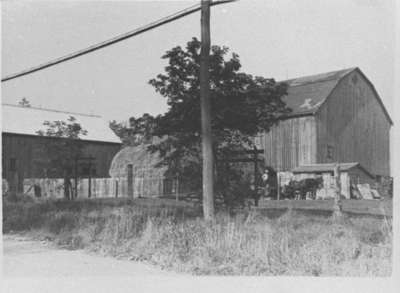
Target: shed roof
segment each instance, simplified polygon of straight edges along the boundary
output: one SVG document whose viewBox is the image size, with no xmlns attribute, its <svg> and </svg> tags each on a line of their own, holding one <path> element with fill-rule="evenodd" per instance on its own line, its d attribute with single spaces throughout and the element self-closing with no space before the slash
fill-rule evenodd
<svg viewBox="0 0 400 293">
<path fill-rule="evenodd" d="M 292 116 L 311 115 L 316 113 L 319 108 L 322 104 L 329 96 L 341 79 L 350 73 L 356 70 L 363 76 L 374 92 L 386 116 L 392 125 L 392 121 L 389 115 L 373 85 L 366 77 L 358 67 L 351 68 L 314 75 L 302 77 L 281 81 L 288 84 L 288 93 L 285 97 L 281 98 L 292 111 L 289 117 Z"/>
<path fill-rule="evenodd" d="M 121 143 L 121 141 L 110 128 L 107 122 L 101 118 L 101 116 L 69 112 L 47 109 L 32 107 L 26 107 L 9 104 L 2 104 L 2 133 L 9 133 L 27 135 L 38 135 L 36 131 L 45 130 L 44 121 L 66 121 L 72 115 L 81 125 L 83 129 L 87 130 L 87 135 L 82 136 L 82 140 L 115 143 Z"/>
<path fill-rule="evenodd" d="M 330 172 L 334 172 L 335 164 L 336 163 L 321 163 L 319 164 L 314 164 L 302 165 L 297 167 L 292 170 L 292 173 L 317 173 Z M 373 177 L 370 173 L 363 168 L 358 162 L 351 162 L 347 163 L 339 163 L 339 170 L 342 171 L 348 171 L 351 169 L 356 167 L 362 170 L 367 174 L 372 177 Z"/>
</svg>

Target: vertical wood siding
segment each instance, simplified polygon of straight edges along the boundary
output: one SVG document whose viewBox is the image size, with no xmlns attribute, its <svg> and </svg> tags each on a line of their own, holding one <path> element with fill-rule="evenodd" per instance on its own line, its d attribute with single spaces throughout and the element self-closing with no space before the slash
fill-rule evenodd
<svg viewBox="0 0 400 293">
<path fill-rule="evenodd" d="M 343 162 L 358 162 L 372 174 L 379 175 L 390 175 L 389 139 L 390 124 L 375 96 L 376 95 L 362 75 L 355 71 L 350 74 L 341 80 L 326 102 L 321 107 L 316 116 L 317 126 L 317 163 L 323 163 L 336 161 Z M 330 160 L 327 156 L 327 149 L 328 145 L 333 147 L 333 155 Z"/>
<path fill-rule="evenodd" d="M 265 164 L 281 171 L 288 171 L 302 164 L 310 164 L 316 162 L 316 130 L 315 119 L 311 116 L 299 117 L 281 121 L 276 125 L 271 128 L 269 132 L 263 133 L 261 139 L 261 146 L 264 150 Z"/>
</svg>

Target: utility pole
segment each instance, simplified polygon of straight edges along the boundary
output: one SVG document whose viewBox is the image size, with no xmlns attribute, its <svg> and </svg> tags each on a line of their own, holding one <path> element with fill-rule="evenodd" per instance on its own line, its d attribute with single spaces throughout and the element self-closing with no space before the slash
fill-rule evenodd
<svg viewBox="0 0 400 293">
<path fill-rule="evenodd" d="M 203 211 L 205 220 L 210 220 L 214 219 L 214 179 L 213 174 L 214 164 L 212 143 L 211 120 L 210 90 L 209 77 L 209 65 L 210 43 L 210 6 L 211 0 L 201 0 L 201 52 L 200 75 L 200 89 L 201 111 L 202 143 L 202 154 L 203 162 L 202 175 Z"/>
</svg>

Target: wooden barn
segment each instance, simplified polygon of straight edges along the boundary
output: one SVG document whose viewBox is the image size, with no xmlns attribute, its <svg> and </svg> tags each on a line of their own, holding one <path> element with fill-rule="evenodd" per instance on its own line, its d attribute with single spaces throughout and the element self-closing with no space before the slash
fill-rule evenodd
<svg viewBox="0 0 400 293">
<path fill-rule="evenodd" d="M 41 178 L 48 177 L 38 162 L 47 155 L 43 151 L 43 145 L 51 139 L 61 139 L 39 136 L 36 131 L 47 129 L 43 124 L 44 121 L 66 121 L 71 116 L 75 117 L 77 123 L 80 123 L 83 129 L 87 130 L 87 135 L 82 137 L 82 141 L 85 143 L 84 152 L 84 157 L 91 157 L 90 170 L 88 170 L 88 164 L 80 163 L 78 173 L 81 176 L 86 176 L 89 171 L 91 177 L 100 178 L 109 177 L 109 170 L 112 159 L 121 147 L 121 141 L 109 127 L 108 123 L 99 116 L 93 115 L 74 113 L 31 107 L 25 107 L 7 104 L 2 104 L 2 178 L 10 182 L 10 180 L 17 180 L 19 190 L 22 190 L 24 179 L 31 178 Z M 56 177 L 62 177 L 62 174 L 55 174 Z"/>
<path fill-rule="evenodd" d="M 297 167 L 304 165 L 337 162 L 343 163 L 357 162 L 370 174 L 374 176 L 390 176 L 390 144 L 389 140 L 392 121 L 379 96 L 373 85 L 358 67 L 343 70 L 288 80 L 288 95 L 283 99 L 292 110 L 291 114 L 281 121 L 268 132 L 262 134 L 256 138 L 256 143 L 260 149 L 264 149 L 265 163 L 280 171 L 290 171 Z"/>
</svg>

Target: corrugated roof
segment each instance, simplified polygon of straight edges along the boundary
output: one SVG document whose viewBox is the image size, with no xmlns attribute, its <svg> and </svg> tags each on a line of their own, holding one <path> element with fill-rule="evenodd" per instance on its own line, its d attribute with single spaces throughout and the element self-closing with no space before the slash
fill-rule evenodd
<svg viewBox="0 0 400 293">
<path fill-rule="evenodd" d="M 110 128 L 108 122 L 102 119 L 100 116 L 54 110 L 32 107 L 25 107 L 8 104 L 2 104 L 2 132 L 27 135 L 38 135 L 37 131 L 46 129 L 46 126 L 43 125 L 44 121 L 66 121 L 71 115 L 80 123 L 83 129 L 87 130 L 87 135 L 80 137 L 84 140 L 117 143 L 121 143 L 121 141 Z"/>
<path fill-rule="evenodd" d="M 302 115 L 314 113 L 329 95 L 340 80 L 346 75 L 357 68 L 350 68 L 347 69 L 303 77 L 282 81 L 288 84 L 288 95 L 282 99 L 288 107 L 292 109 L 290 116 L 295 115 Z"/>
<path fill-rule="evenodd" d="M 335 164 L 336 163 L 322 163 L 320 164 L 314 164 L 302 165 L 297 167 L 292 170 L 292 173 L 315 173 L 330 172 L 334 172 Z M 347 171 L 355 167 L 358 167 L 370 176 L 373 177 L 370 173 L 363 168 L 358 162 L 350 162 L 346 163 L 339 163 L 339 167 L 340 171 Z"/>
</svg>

